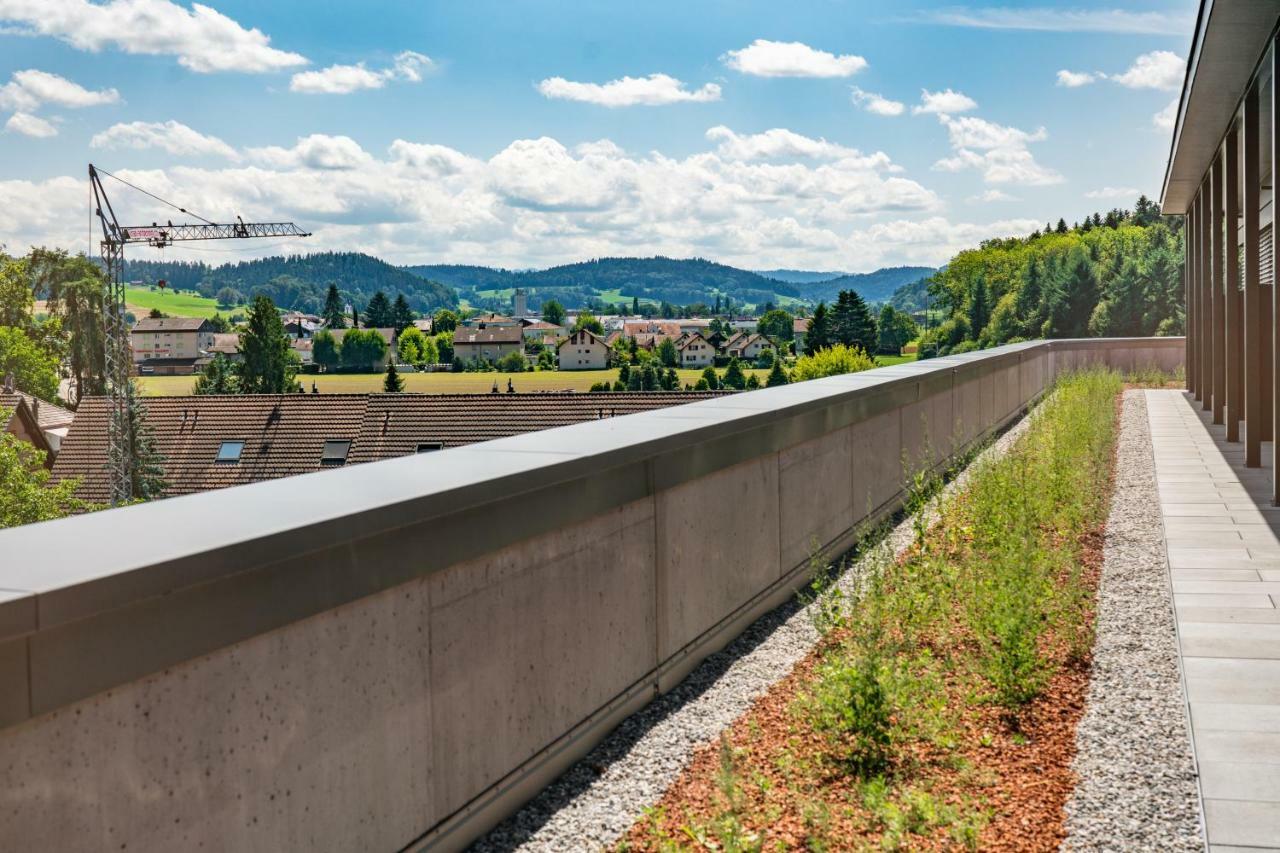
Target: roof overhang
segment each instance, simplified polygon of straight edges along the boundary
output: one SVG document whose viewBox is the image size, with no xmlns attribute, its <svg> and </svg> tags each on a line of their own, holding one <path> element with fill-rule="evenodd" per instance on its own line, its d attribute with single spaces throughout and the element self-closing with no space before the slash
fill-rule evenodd
<svg viewBox="0 0 1280 853">
<path fill-rule="evenodd" d="M 1275 0 L 1202 0 L 1177 115 L 1170 156 L 1163 185 L 1161 209 L 1164 214 L 1182 214 L 1187 210 L 1224 137 L 1280 17 L 1280 8 Z"/>
</svg>

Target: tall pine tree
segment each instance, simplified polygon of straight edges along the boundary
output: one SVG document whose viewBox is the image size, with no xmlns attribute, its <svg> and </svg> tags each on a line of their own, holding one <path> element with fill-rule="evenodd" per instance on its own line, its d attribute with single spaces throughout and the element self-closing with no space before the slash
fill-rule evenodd
<svg viewBox="0 0 1280 853">
<path fill-rule="evenodd" d="M 855 346 L 869 352 L 874 350 L 877 340 L 876 324 L 864 299 L 854 290 L 841 290 L 838 295 L 836 304 L 831 313 L 831 338 L 833 343 L 842 343 L 848 346 Z"/>
<path fill-rule="evenodd" d="M 809 322 L 804 344 L 806 352 L 813 353 L 830 347 L 833 343 L 831 318 L 825 302 L 819 301 Z"/>
<path fill-rule="evenodd" d="M 329 328 L 346 328 L 346 318 L 344 304 L 336 284 L 331 283 L 328 288 L 325 302 L 322 312 L 322 318 Z"/>
<path fill-rule="evenodd" d="M 239 349 L 242 359 L 238 367 L 239 386 L 242 393 L 286 393 L 295 390 L 295 377 L 298 365 L 276 307 L 268 297 L 259 295 L 253 301 L 246 329 L 241 338 Z"/>
<path fill-rule="evenodd" d="M 365 310 L 364 323 L 367 328 L 383 328 L 392 327 L 395 321 L 394 312 L 390 301 L 383 291 L 377 291 L 371 299 Z"/>
<path fill-rule="evenodd" d="M 402 293 L 397 295 L 392 310 L 392 325 L 394 328 L 397 336 L 406 328 L 412 325 L 416 317 L 409 305 L 405 297 Z"/>
</svg>

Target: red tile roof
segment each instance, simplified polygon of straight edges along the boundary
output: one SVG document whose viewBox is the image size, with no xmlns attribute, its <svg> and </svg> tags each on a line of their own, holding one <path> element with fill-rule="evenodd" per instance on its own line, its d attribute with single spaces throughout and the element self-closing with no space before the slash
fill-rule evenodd
<svg viewBox="0 0 1280 853">
<path fill-rule="evenodd" d="M 144 317 L 137 321 L 133 328 L 134 332 L 163 332 L 186 331 L 198 331 L 204 328 L 209 321 L 203 318 L 169 317 L 160 318 Z"/>
<path fill-rule="evenodd" d="M 455 347 L 460 344 L 488 344 L 523 343 L 523 330 L 518 326 L 489 326 L 483 329 L 475 329 L 467 327 L 458 327 L 454 333 L 454 341 Z"/>
<path fill-rule="evenodd" d="M 596 393 L 554 392 L 526 394 L 307 394 L 158 397 L 146 399 L 147 421 L 155 433 L 158 452 L 162 455 L 169 497 L 320 470 L 323 442 L 333 439 L 352 441 L 348 464 L 362 463 L 412 454 L 422 445 L 438 444 L 448 448 L 606 417 L 629 414 L 720 396 L 713 392 Z M 110 498 L 105 474 L 107 409 L 104 398 L 88 398 L 81 405 L 52 470 L 53 480 L 82 477 L 79 494 L 89 501 L 104 502 Z M 215 459 L 223 441 L 245 442 L 239 463 L 217 463 Z"/>
</svg>

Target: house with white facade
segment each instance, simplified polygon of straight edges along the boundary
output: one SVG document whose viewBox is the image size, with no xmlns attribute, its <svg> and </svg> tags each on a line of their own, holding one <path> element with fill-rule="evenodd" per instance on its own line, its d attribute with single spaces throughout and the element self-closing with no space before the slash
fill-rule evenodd
<svg viewBox="0 0 1280 853">
<path fill-rule="evenodd" d="M 559 370 L 597 370 L 607 368 L 610 350 L 605 341 L 587 329 L 580 329 L 561 341 L 557 348 Z"/>
</svg>

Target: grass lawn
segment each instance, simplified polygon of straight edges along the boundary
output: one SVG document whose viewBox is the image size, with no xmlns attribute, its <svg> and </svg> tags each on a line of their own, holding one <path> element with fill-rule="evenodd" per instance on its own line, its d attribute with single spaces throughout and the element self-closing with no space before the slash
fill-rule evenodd
<svg viewBox="0 0 1280 853">
<path fill-rule="evenodd" d="M 875 358 L 879 366 L 891 366 L 916 361 L 916 355 L 914 354 L 896 356 L 878 355 Z"/>
<path fill-rule="evenodd" d="M 617 369 L 600 371 L 541 371 L 510 374 L 504 373 L 424 373 L 402 374 L 407 392 L 430 393 L 488 393 L 496 380 L 500 390 L 505 391 L 509 377 L 517 392 L 565 390 L 586 391 L 596 382 L 617 380 Z M 298 376 L 304 388 L 309 391 L 313 380 L 320 393 L 368 393 L 382 390 L 383 374 L 324 374 Z M 145 396 L 169 396 L 190 394 L 195 377 L 183 376 L 151 376 L 138 378 L 138 384 Z M 677 370 L 682 385 L 696 383 L 702 372 L 697 370 Z M 767 378 L 768 371 L 753 370 L 763 381 Z"/>
<path fill-rule="evenodd" d="M 142 317 L 154 308 L 172 316 L 210 318 L 216 313 L 222 313 L 224 317 L 237 312 L 248 312 L 247 305 L 228 309 L 219 308 L 215 299 L 200 296 L 190 292 L 177 292 L 170 290 L 153 290 L 149 288 L 126 288 L 126 303 L 135 316 Z"/>
</svg>

